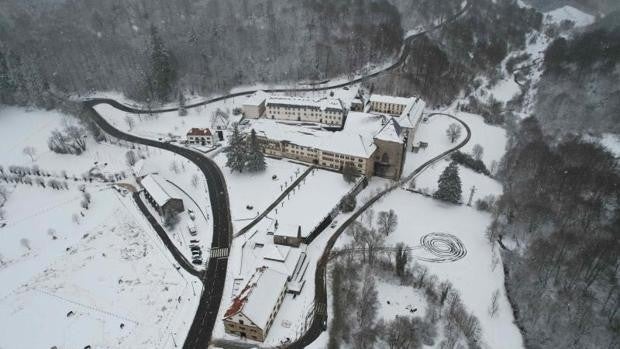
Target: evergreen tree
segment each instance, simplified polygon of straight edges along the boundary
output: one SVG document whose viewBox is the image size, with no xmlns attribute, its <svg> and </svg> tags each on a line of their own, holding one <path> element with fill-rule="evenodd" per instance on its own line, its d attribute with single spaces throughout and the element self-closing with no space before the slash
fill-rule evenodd
<svg viewBox="0 0 620 349">
<path fill-rule="evenodd" d="M 252 128 L 248 146 L 248 150 L 246 158 L 246 166 L 249 172 L 259 172 L 264 171 L 266 167 L 266 163 L 259 143 L 257 139 L 256 132 Z"/>
<path fill-rule="evenodd" d="M 0 50 L 0 102 L 9 103 L 12 99 L 14 91 L 15 93 L 16 86 L 10 74 L 8 66 L 4 54 Z"/>
<path fill-rule="evenodd" d="M 151 77 L 150 81 L 151 85 L 151 92 L 156 99 L 160 101 L 166 101 L 169 96 L 176 79 L 176 73 L 171 55 L 166 48 L 161 37 L 156 27 L 151 25 Z"/>
<path fill-rule="evenodd" d="M 179 92 L 179 108 L 178 110 L 179 116 L 186 116 L 187 114 L 186 103 L 185 98 L 182 92 Z"/>
<path fill-rule="evenodd" d="M 229 139 L 228 149 L 226 150 L 227 160 L 226 166 L 230 168 L 233 172 L 236 171 L 242 172 L 245 167 L 246 159 L 246 144 L 243 137 L 240 132 L 239 128 L 238 123 L 233 123 L 233 130 L 232 134 Z"/>
<path fill-rule="evenodd" d="M 438 190 L 434 193 L 433 197 L 437 199 L 453 203 L 460 203 L 462 191 L 461 186 L 461 182 L 458 171 L 457 162 L 452 161 L 448 167 L 444 170 L 440 177 L 438 181 Z"/>
</svg>

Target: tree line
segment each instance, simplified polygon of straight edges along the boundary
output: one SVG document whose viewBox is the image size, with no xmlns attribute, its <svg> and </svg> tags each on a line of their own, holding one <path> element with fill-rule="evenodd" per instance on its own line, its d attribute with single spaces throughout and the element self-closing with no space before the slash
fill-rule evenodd
<svg viewBox="0 0 620 349">
<path fill-rule="evenodd" d="M 598 144 L 587 142 L 575 135 L 553 143 L 543 132 L 537 118 L 530 117 L 522 121 L 518 130 L 511 138 L 511 145 L 503 160 L 498 176 L 504 182 L 504 192 L 494 208 L 494 221 L 489 228 L 489 236 L 492 241 L 498 240 L 514 241 L 515 247 L 504 251 L 504 259 L 507 270 L 507 287 L 528 347 L 539 348 L 616 348 L 620 342 L 620 293 L 618 277 L 620 248 L 620 178 L 617 159 Z"/>
</svg>

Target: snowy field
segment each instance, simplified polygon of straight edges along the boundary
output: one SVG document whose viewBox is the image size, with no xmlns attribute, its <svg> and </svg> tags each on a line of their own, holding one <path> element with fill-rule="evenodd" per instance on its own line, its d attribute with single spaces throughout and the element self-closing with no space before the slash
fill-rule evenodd
<svg viewBox="0 0 620 349">
<path fill-rule="evenodd" d="M 243 97 L 238 97 L 224 100 L 203 106 L 187 109 L 188 115 L 181 117 L 177 111 L 153 114 L 154 115 L 128 113 L 115 108 L 107 104 L 100 104 L 94 107 L 107 121 L 117 129 L 143 137 L 153 139 L 167 139 L 171 135 L 174 137 L 179 137 L 184 140 L 188 131 L 192 128 L 209 128 L 213 131 L 218 125 L 226 126 L 228 124 L 239 120 L 240 116 L 231 115 L 233 110 L 241 102 Z M 228 114 L 230 118 L 226 119 L 216 117 L 216 111 L 219 109 Z"/>
<path fill-rule="evenodd" d="M 213 159 L 224 174 L 229 196 L 231 214 L 235 230 L 240 229 L 257 216 L 259 212 L 263 212 L 282 192 L 286 187 L 290 186 L 293 181 L 306 170 L 306 166 L 284 160 L 278 160 L 269 158 L 265 158 L 267 164 L 266 171 L 259 173 L 237 172 L 233 172 L 225 166 L 226 162 L 226 153 L 220 153 L 213 157 Z M 248 210 L 248 205 L 253 208 Z M 275 174 L 276 178 L 272 179 Z"/>
<path fill-rule="evenodd" d="M 498 247 L 489 243 L 485 236 L 486 229 L 491 220 L 490 215 L 466 206 L 454 206 L 399 189 L 379 202 L 374 209 L 378 211 L 392 209 L 398 214 L 399 222 L 397 230 L 387 238 L 386 245 L 393 245 L 401 241 L 412 247 L 420 245 L 420 239 L 423 235 L 435 232 L 452 234 L 461 240 L 467 252 L 464 258 L 450 263 L 435 263 L 419 261 L 441 280 L 450 280 L 459 291 L 466 308 L 481 320 L 482 338 L 488 348 L 522 348 L 523 344 L 520 332 L 513 322 L 512 312 L 504 291 L 504 277 Z M 488 310 L 491 303 L 492 293 L 500 289 L 501 299 L 498 314 L 493 319 L 489 314 Z"/>
<path fill-rule="evenodd" d="M 7 146 L 0 153 L 0 164 L 6 170 L 10 165 L 38 166 L 53 178 L 65 181 L 62 171 L 68 172 L 67 189 L 58 190 L 35 185 L 3 183 L 11 192 L 4 208 L 7 223 L 0 231 L 0 325 L 4 329 L 0 341 L 0 348 L 48 348 L 54 346 L 61 348 L 104 347 L 167 348 L 183 341 L 196 308 L 201 284 L 191 276 L 176 270 L 174 260 L 136 207 L 130 195 L 123 195 L 111 188 L 111 183 L 82 181 L 80 176 L 96 167 L 103 174 L 125 172 L 128 176 L 123 182 L 134 185 L 129 175 L 132 171 L 125 162 L 125 152 L 130 148 L 108 143 L 97 144 L 86 136 L 87 149 L 81 156 L 56 154 L 47 149 L 47 140 L 52 130 L 74 121 L 57 112 L 5 108 L 0 111 L 0 135 Z M 82 185 L 92 198 L 88 210 L 82 206 L 84 194 L 79 190 Z M 30 145 L 36 150 L 33 159 L 23 154 L 21 149 Z M 37 336 L 31 336 L 33 328 L 37 329 Z"/>
<path fill-rule="evenodd" d="M 324 170 L 314 169 L 289 195 L 277 208 L 277 212 L 272 212 L 269 216 L 278 221 L 279 225 L 276 233 L 282 235 L 293 236 L 297 235 L 298 227 L 301 227 L 302 236 L 307 236 L 315 226 L 319 224 L 339 202 L 340 200 L 353 186 L 345 181 L 342 174 Z"/>
</svg>

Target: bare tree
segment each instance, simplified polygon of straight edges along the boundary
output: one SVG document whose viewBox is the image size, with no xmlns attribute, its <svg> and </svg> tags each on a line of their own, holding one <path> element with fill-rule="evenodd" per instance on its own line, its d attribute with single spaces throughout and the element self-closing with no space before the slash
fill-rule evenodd
<svg viewBox="0 0 620 349">
<path fill-rule="evenodd" d="M 451 143 L 453 143 L 460 137 L 462 132 L 462 128 L 459 124 L 453 123 L 452 124 L 451 123 L 446 131 L 446 134 L 450 140 Z"/>
<path fill-rule="evenodd" d="M 395 269 L 398 276 L 401 277 L 404 275 L 404 271 L 406 267 L 408 261 L 409 255 L 407 247 L 404 243 L 399 243 L 396 245 L 395 256 Z"/>
<path fill-rule="evenodd" d="M 472 154 L 473 158 L 477 160 L 481 160 L 484 151 L 483 147 L 479 144 L 475 144 L 473 148 L 472 149 Z"/>
<path fill-rule="evenodd" d="M 27 146 L 23 148 L 23 154 L 29 156 L 32 162 L 34 162 L 34 158 L 36 154 L 36 150 L 34 147 L 30 146 Z"/>
<path fill-rule="evenodd" d="M 51 228 L 49 228 L 47 232 L 47 233 L 52 239 L 53 240 L 57 240 L 56 232 L 55 229 Z"/>
<path fill-rule="evenodd" d="M 20 243 L 22 246 L 23 247 L 29 251 L 31 250 L 31 247 L 29 239 L 25 238 L 21 238 L 23 239 L 20 239 Z"/>
<path fill-rule="evenodd" d="M 178 164 L 176 160 L 172 160 L 170 164 L 170 170 L 174 172 L 176 174 L 178 174 L 180 171 Z"/>
<path fill-rule="evenodd" d="M 398 224 L 398 218 L 394 210 L 390 209 L 389 211 L 382 211 L 378 213 L 377 219 L 377 223 L 378 229 L 382 234 L 386 235 L 386 236 L 395 231 Z"/>
<path fill-rule="evenodd" d="M 192 187 L 197 188 L 197 187 L 199 183 L 199 176 L 197 174 L 193 174 L 191 179 L 191 183 Z"/>
<path fill-rule="evenodd" d="M 491 303 L 489 307 L 489 314 L 492 318 L 495 317 L 499 309 L 499 298 L 500 294 L 499 289 L 497 289 L 492 293 Z"/>
<path fill-rule="evenodd" d="M 134 166 L 135 165 L 137 161 L 137 157 L 134 151 L 132 150 L 128 150 L 125 154 L 127 164 L 130 166 Z"/>
<path fill-rule="evenodd" d="M 130 131 L 133 130 L 133 129 L 135 125 L 135 121 L 130 115 L 126 115 L 124 119 L 125 123 L 127 124 L 128 128 Z"/>
<path fill-rule="evenodd" d="M 0 186 L 0 207 L 1 207 L 5 204 L 8 199 L 8 191 L 5 186 Z"/>
</svg>

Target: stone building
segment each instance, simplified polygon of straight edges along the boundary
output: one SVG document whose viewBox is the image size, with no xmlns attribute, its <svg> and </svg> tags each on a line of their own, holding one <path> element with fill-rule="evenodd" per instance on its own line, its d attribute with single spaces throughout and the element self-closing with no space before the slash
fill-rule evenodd
<svg viewBox="0 0 620 349">
<path fill-rule="evenodd" d="M 157 211 L 161 216 L 165 216 L 168 214 L 175 214 L 183 211 L 184 207 L 182 199 L 173 197 L 166 191 L 160 182 L 162 180 L 153 175 L 148 175 L 141 179 L 140 183 L 145 190 L 145 196 L 147 200 Z"/>
<path fill-rule="evenodd" d="M 287 291 L 288 276 L 272 269 L 265 267 L 259 267 L 251 277 L 246 285 L 237 296 L 233 299 L 232 303 L 226 311 L 223 320 L 226 333 L 261 342 L 264 341 L 273 323 L 283 301 Z"/>
<path fill-rule="evenodd" d="M 191 128 L 186 135 L 187 143 L 192 144 L 206 146 L 211 147 L 216 144 L 214 137 L 209 128 Z"/>
</svg>

